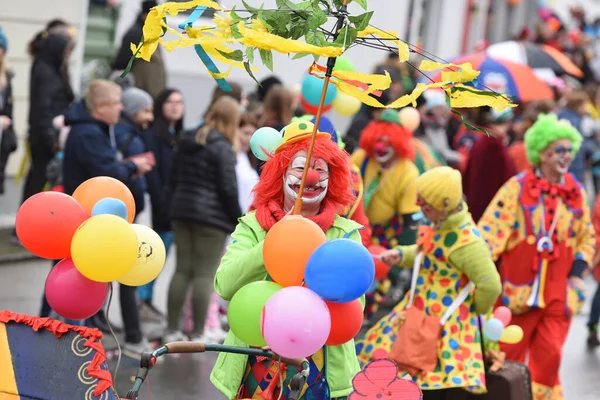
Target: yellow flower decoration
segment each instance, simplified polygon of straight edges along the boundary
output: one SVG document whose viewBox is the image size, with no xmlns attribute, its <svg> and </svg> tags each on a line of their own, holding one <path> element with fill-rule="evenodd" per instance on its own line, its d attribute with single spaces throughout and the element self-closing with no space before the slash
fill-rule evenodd
<svg viewBox="0 0 600 400">
<path fill-rule="evenodd" d="M 269 32 L 267 27 L 261 20 L 257 19 L 252 19 L 251 24 L 251 29 L 258 32 L 267 33 Z"/>
<path fill-rule="evenodd" d="M 213 21 L 216 27 L 216 28 L 224 39 L 229 39 L 233 38 L 232 27 L 232 20 L 230 14 L 226 12 L 226 17 L 224 18 L 219 15 L 215 15 Z"/>
</svg>

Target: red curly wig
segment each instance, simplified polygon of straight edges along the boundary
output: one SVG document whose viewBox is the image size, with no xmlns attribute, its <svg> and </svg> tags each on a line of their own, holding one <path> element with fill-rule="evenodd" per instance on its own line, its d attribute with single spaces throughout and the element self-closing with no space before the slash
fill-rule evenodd
<svg viewBox="0 0 600 400">
<path fill-rule="evenodd" d="M 354 203 L 355 198 L 351 190 L 350 173 L 348 158 L 348 154 L 337 146 L 331 139 L 323 137 L 317 137 L 314 147 L 313 156 L 322 158 L 329 165 L 329 181 L 327 193 L 324 202 L 332 203 L 339 212 Z M 255 197 L 251 209 L 257 209 L 267 205 L 271 200 L 283 206 L 284 196 L 283 177 L 291 163 L 293 156 L 301 150 L 308 151 L 310 140 L 309 138 L 285 146 L 264 164 L 259 182 L 254 189 Z"/>
<path fill-rule="evenodd" d="M 366 152 L 369 157 L 375 156 L 375 145 L 381 137 L 386 136 L 389 138 L 390 144 L 398 158 L 407 158 L 414 162 L 415 156 L 415 151 L 411 144 L 411 140 L 413 136 L 411 131 L 397 124 L 389 122 L 376 120 L 369 123 L 366 128 L 362 131 L 359 142 L 359 146 Z"/>
</svg>

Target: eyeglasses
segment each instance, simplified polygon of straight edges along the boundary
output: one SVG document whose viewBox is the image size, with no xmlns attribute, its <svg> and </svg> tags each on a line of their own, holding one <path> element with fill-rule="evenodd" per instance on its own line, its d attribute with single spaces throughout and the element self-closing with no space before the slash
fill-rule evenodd
<svg viewBox="0 0 600 400">
<path fill-rule="evenodd" d="M 560 145 L 558 146 L 556 146 L 554 150 L 554 153 L 558 155 L 566 155 L 567 153 L 570 154 L 573 152 L 573 147 L 571 146 L 568 147 Z"/>
</svg>

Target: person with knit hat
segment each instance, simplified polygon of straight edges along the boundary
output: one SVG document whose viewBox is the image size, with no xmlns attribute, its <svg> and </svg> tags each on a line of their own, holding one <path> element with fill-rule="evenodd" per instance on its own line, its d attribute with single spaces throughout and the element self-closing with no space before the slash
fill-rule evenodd
<svg viewBox="0 0 600 400">
<path fill-rule="evenodd" d="M 431 169 L 416 179 L 417 202 L 425 216 L 434 226 L 421 226 L 416 244 L 408 246 L 397 246 L 381 254 L 382 260 L 390 265 L 413 269 L 417 274 L 415 287 L 388 315 L 384 317 L 367 332 L 363 341 L 356 342 L 359 361 L 366 363 L 376 359 L 389 357 L 400 326 L 403 322 L 404 311 L 409 305 L 421 310 L 427 315 L 440 318 L 453 305 L 458 306 L 443 325 L 437 347 L 438 363 L 434 371 L 419 371 L 411 377 L 422 388 L 424 400 L 446 398 L 453 398 L 454 392 L 464 389 L 475 392 L 485 392 L 485 374 L 476 322 L 478 315 L 489 312 L 501 291 L 500 279 L 487 247 L 473 221 L 466 205 L 462 199 L 462 185 L 460 173 L 452 168 L 444 166 Z M 466 285 L 467 280 L 476 286 L 461 304 L 458 295 Z"/>
<path fill-rule="evenodd" d="M 500 272 L 503 284 L 502 304 L 512 310 L 513 316 L 511 322 L 524 330 L 524 339 L 516 344 L 501 344 L 507 359 L 524 362 L 528 355 L 535 399 L 563 399 L 559 376 L 562 348 L 567 336 L 572 317 L 580 310 L 584 300 L 582 275 L 593 262 L 595 238 L 586 194 L 582 186 L 568 170 L 581 145 L 581 135 L 567 120 L 560 120 L 553 114 L 540 114 L 535 122 L 527 131 L 524 138 L 528 159 L 533 167 L 511 179 L 503 185 L 489 205 L 478 224 L 483 237 L 489 244 L 494 260 L 501 259 Z"/>
<path fill-rule="evenodd" d="M 300 214 L 317 224 L 329 240 L 343 238 L 359 242 L 361 225 L 337 214 L 352 204 L 353 196 L 351 191 L 348 155 L 333 142 L 328 133 L 321 132 L 317 134 L 311 160 L 307 160 L 307 154 L 314 125 L 308 121 L 299 120 L 285 127 L 283 131 L 283 144 L 277 148 L 272 156 L 264 165 L 261 178 L 254 191 L 255 195 L 251 211 L 240 219 L 214 278 L 215 291 L 225 300 L 229 300 L 243 287 L 252 282 L 270 280 L 263 259 L 263 248 L 265 237 L 273 226 L 291 212 L 298 196 L 302 196 L 302 208 Z M 261 398 L 276 372 L 280 369 L 277 361 L 270 361 L 244 355 L 220 353 L 210 378 L 213 385 L 229 399 L 242 398 Z M 337 346 L 325 346 L 309 358 L 311 373 L 302 391 L 302 397 L 308 388 L 324 376 L 328 382 L 331 399 L 342 399 L 353 392 L 352 378 L 361 370 L 355 352 L 354 340 Z M 272 398 L 287 398 L 289 380 L 296 372 L 294 367 L 288 365 L 287 370 L 281 369 L 281 382 L 277 382 Z M 249 346 L 230 331 L 224 344 L 243 347 Z M 298 193 L 304 169 L 309 169 L 304 193 Z M 293 312 L 292 304 L 289 312 Z"/>
<path fill-rule="evenodd" d="M 364 185 L 363 200 L 365 212 L 372 226 L 372 243 L 389 249 L 397 245 L 409 245 L 415 242 L 418 223 L 416 218 L 419 208 L 416 202 L 415 182 L 419 172 L 414 164 L 415 152 L 411 144 L 412 132 L 401 125 L 397 110 L 386 110 L 375 120 L 369 123 L 360 136 L 359 149 L 352 154 L 352 162 L 359 168 Z M 385 279 L 377 290 L 367 297 L 366 317 L 368 318 L 374 314 L 390 288 L 391 280 Z M 398 281 L 397 275 L 391 275 L 392 279 Z"/>
</svg>

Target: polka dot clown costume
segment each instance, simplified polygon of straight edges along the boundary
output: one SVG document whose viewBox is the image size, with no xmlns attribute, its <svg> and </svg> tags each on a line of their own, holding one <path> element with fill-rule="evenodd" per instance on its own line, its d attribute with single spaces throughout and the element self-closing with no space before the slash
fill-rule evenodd
<svg viewBox="0 0 600 400">
<path fill-rule="evenodd" d="M 559 377 L 562 348 L 567 336 L 572 316 L 578 312 L 584 301 L 581 276 L 588 268 L 594 254 L 595 239 L 585 192 L 581 185 L 567 170 L 582 141 L 580 133 L 566 121 L 560 121 L 553 115 L 540 115 L 535 123 L 525 134 L 525 143 L 528 159 L 534 167 L 510 179 L 498 192 L 486 210 L 478 224 L 483 237 L 488 242 L 495 260 L 501 259 L 500 272 L 503 288 L 502 303 L 513 311 L 512 324 L 518 325 L 524 330 L 524 338 L 519 344 L 500 345 L 508 360 L 524 362 L 528 354 L 535 400 L 563 400 Z"/>
<path fill-rule="evenodd" d="M 397 110 L 385 110 L 377 120 L 371 122 L 362 132 L 359 143 L 360 148 L 352 154 L 352 162 L 360 171 L 363 182 L 363 190 L 362 199 L 367 217 L 372 227 L 372 245 L 380 245 L 388 249 L 398 245 L 407 245 L 415 242 L 418 223 L 414 216 L 420 211 L 416 203 L 416 195 L 415 184 L 419 171 L 413 162 L 416 153 L 411 143 L 412 132 L 401 126 Z M 384 280 L 375 291 L 367 295 L 366 317 L 370 318 L 376 311 L 390 287 L 390 280 Z"/>
<path fill-rule="evenodd" d="M 424 311 L 426 315 L 441 317 L 452 304 L 468 281 L 474 284 L 475 288 L 442 327 L 442 333 L 437 343 L 438 362 L 434 372 L 421 371 L 412 377 L 427 396 L 427 391 L 466 389 L 478 392 L 485 392 L 484 368 L 479 334 L 476 322 L 477 316 L 488 312 L 500 293 L 500 279 L 485 243 L 482 239 L 462 198 L 461 173 L 449 167 L 436 167 L 417 178 L 418 203 L 426 217 L 434 223 L 433 227 L 420 227 L 417 244 L 409 246 L 398 246 L 381 256 L 385 258 L 393 255 L 393 262 L 400 258 L 399 266 L 407 268 L 412 267 L 419 252 L 424 254 L 416 283 L 413 306 Z M 364 340 L 357 343 L 357 353 L 361 362 L 388 357 L 402 321 L 402 317 L 409 301 L 410 292 L 391 312 L 372 327 L 367 333 Z"/>
</svg>

